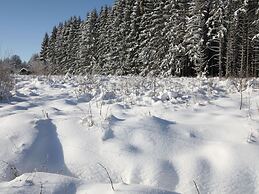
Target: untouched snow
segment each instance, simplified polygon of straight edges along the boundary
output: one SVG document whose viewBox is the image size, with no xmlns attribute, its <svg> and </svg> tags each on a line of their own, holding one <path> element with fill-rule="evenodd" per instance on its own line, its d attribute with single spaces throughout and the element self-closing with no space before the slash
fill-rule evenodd
<svg viewBox="0 0 259 194">
<path fill-rule="evenodd" d="M 244 93 L 244 104 L 243 109 L 239 111 L 240 95 L 236 90 L 235 82 L 230 80 L 191 78 L 173 78 L 169 79 L 130 77 L 88 77 L 84 78 L 66 77 L 22 77 L 17 77 L 17 83 L 13 98 L 8 102 L 0 103 L 0 167 L 0 193 L 9 194 L 47 193 L 60 194 L 158 194 L 197 193 L 194 182 L 197 184 L 201 193 L 228 194 L 259 193 L 259 151 L 258 147 L 259 127 L 259 113 L 258 109 L 259 97 L 259 90 L 253 88 L 254 80 L 249 82 L 247 89 Z M 106 171 L 101 165 L 106 168 L 114 184 L 115 191 L 112 190 Z"/>
</svg>

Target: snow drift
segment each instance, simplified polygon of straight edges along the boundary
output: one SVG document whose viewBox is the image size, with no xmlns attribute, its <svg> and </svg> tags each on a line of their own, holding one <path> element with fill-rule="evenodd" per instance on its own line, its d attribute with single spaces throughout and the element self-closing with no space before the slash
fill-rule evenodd
<svg viewBox="0 0 259 194">
<path fill-rule="evenodd" d="M 257 89 L 252 88 L 254 82 L 250 81 L 244 94 L 244 104 L 243 109 L 239 111 L 240 96 L 232 80 L 227 80 L 195 78 L 169 78 L 165 79 L 134 77 L 66 77 L 17 77 L 15 95 L 10 103 L 0 103 L 0 146 L 5 149 L 0 149 L 0 193 L 12 194 L 17 193 L 31 193 L 108 194 L 116 193 L 127 194 L 159 194 L 198 193 L 194 181 L 201 193 L 258 193 L 259 154 L 258 145 L 259 115 L 257 104 L 259 98 Z M 111 178 L 116 191 L 112 190 L 107 172 Z M 97 164 L 103 165 L 106 169 Z"/>
</svg>

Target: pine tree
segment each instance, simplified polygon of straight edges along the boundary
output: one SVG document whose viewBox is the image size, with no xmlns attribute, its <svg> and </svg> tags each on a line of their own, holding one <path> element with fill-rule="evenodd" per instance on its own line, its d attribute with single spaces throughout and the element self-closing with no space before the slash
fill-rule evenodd
<svg viewBox="0 0 259 194">
<path fill-rule="evenodd" d="M 106 47 L 105 55 L 104 56 L 100 56 L 105 60 L 103 61 L 105 62 L 101 63 L 101 73 L 104 74 L 114 74 L 115 71 L 112 65 L 113 65 L 112 57 L 113 47 L 115 43 L 114 44 L 113 37 L 114 32 L 113 25 L 115 16 L 114 11 L 114 7 L 109 9 L 107 17 L 107 31 L 103 33 L 107 34 L 106 35 L 106 40 L 105 38 L 106 43 L 105 47 Z M 100 37 L 99 41 L 101 41 L 101 37 Z M 103 35 L 100 34 L 100 36 L 103 36 Z"/>
<path fill-rule="evenodd" d="M 140 27 L 141 15 L 140 0 L 139 0 L 132 2 L 132 10 L 130 13 L 130 21 L 131 19 L 130 26 L 130 30 L 126 37 L 126 42 L 127 52 L 126 63 L 128 68 L 127 73 L 135 75 L 140 73 L 140 64 L 139 49 L 140 42 L 139 38 L 140 34 Z"/>
<path fill-rule="evenodd" d="M 235 63 L 239 66 L 238 73 L 239 77 L 249 77 L 251 74 L 252 51 L 252 46 L 251 42 L 254 34 L 253 24 L 254 22 L 256 11 L 257 2 L 253 0 L 244 0 L 243 5 L 235 12 L 235 16 L 236 26 L 238 26 L 238 28 L 236 28 L 237 32 L 236 40 L 237 42 L 236 46 L 237 46 L 236 52 L 239 53 L 240 58 L 237 58 L 237 63 Z"/>
<path fill-rule="evenodd" d="M 64 74 L 68 72 L 69 68 L 69 49 L 69 43 L 68 39 L 69 33 L 69 29 L 70 21 L 65 21 L 64 23 L 61 31 L 62 37 L 59 41 L 60 47 L 59 54 L 60 54 L 58 59 L 60 63 L 58 64 L 59 68 L 58 68 L 56 73 L 62 73 Z"/>
<path fill-rule="evenodd" d="M 167 53 L 169 46 L 169 41 L 166 35 L 167 31 L 165 30 L 166 28 L 166 24 L 168 21 L 168 17 L 169 13 L 165 11 L 169 11 L 166 9 L 166 1 L 164 0 L 160 0 L 155 6 L 155 8 L 151 18 L 150 19 L 152 22 L 152 26 L 150 30 L 151 35 L 150 40 L 147 45 L 148 50 L 152 52 L 147 52 L 150 57 L 150 61 L 151 63 L 148 72 L 153 75 L 157 75 L 161 74 L 162 68 L 161 70 L 161 65 L 166 53 Z"/>
<path fill-rule="evenodd" d="M 40 60 L 41 60 L 45 63 L 47 63 L 48 56 L 49 40 L 49 35 L 46 33 L 43 40 L 41 47 L 40 56 Z"/>
<path fill-rule="evenodd" d="M 54 26 L 50 37 L 49 40 L 48 54 L 47 58 L 48 58 L 49 65 L 50 63 L 52 67 L 50 68 L 54 68 L 53 66 L 57 65 L 56 64 L 56 59 L 57 55 L 56 50 L 57 32 L 57 28 L 58 27 Z"/>
<path fill-rule="evenodd" d="M 208 69 L 207 64 L 205 52 L 206 46 L 206 20 L 204 14 L 205 10 L 206 10 L 204 1 L 202 0 L 195 0 L 195 1 L 191 3 L 191 5 L 189 9 L 190 13 L 190 17 L 188 19 L 184 39 L 185 48 L 187 49 L 187 54 L 190 61 L 192 63 L 197 75 L 199 75 L 206 74 Z M 192 68 L 192 65 L 188 66 Z"/>
<path fill-rule="evenodd" d="M 258 14 L 259 4 L 258 0 L 246 0 L 245 3 L 246 14 L 247 20 L 247 28 L 248 26 L 247 33 L 247 39 L 246 44 L 247 42 L 246 49 L 246 75 L 247 77 L 256 75 L 255 74 L 255 69 L 257 68 L 254 62 L 253 58 L 256 51 L 255 47 L 253 45 L 254 41 L 253 43 L 254 38 L 257 34 L 258 33 L 258 29 L 256 23 L 257 18 L 258 20 Z"/>
<path fill-rule="evenodd" d="M 111 42 L 110 58 L 110 62 L 109 66 L 111 67 L 112 73 L 113 74 L 119 74 L 119 75 L 123 74 L 123 70 L 125 67 L 125 54 L 126 50 L 125 37 L 125 33 L 128 29 L 124 22 L 124 12 L 126 4 L 126 0 L 117 0 L 113 8 L 113 19 L 112 28 L 111 30 L 112 32 L 110 40 Z"/>
<path fill-rule="evenodd" d="M 78 65 L 79 59 L 78 55 L 79 41 L 79 30 L 81 21 L 80 18 L 78 18 L 74 16 L 69 21 L 67 32 L 67 41 L 66 50 L 67 54 L 65 66 L 66 71 L 73 74 L 74 72 L 75 74 Z"/>
<path fill-rule="evenodd" d="M 180 76 L 187 75 L 191 75 L 192 69 L 189 65 L 190 65 L 184 43 L 184 38 L 186 34 L 187 19 L 189 15 L 190 0 L 176 0 L 174 1 L 168 1 L 168 2 L 165 8 L 167 11 L 168 22 L 167 20 L 165 31 L 166 31 L 166 36 L 169 42 L 169 47 L 165 57 L 162 63 L 162 68 L 163 74 L 168 75 Z"/>
<path fill-rule="evenodd" d="M 252 46 L 253 50 L 252 61 L 252 75 L 258 77 L 259 75 L 259 11 L 258 4 L 256 5 L 257 9 L 255 15 L 255 19 L 253 23 L 254 29 L 254 35 L 252 39 Z"/>
<path fill-rule="evenodd" d="M 160 1 L 146 0 L 141 2 L 141 9 L 143 13 L 141 18 L 140 27 L 140 49 L 141 49 L 140 53 L 140 57 L 142 62 L 142 66 L 140 67 L 140 71 L 142 75 L 147 75 L 149 74 L 156 75 L 160 74 L 161 70 L 161 64 L 164 58 L 166 52 L 169 46 L 169 42 L 166 36 L 165 26 L 168 19 L 166 16 L 165 9 L 166 5 L 166 1 Z"/>
<path fill-rule="evenodd" d="M 66 56 L 62 54 L 64 53 L 63 48 L 63 44 L 64 40 L 63 33 L 64 24 L 62 23 L 60 23 L 57 28 L 56 36 L 55 47 L 55 60 L 53 61 L 52 68 L 52 73 L 56 74 L 60 74 L 63 72 L 61 71 L 63 64 L 62 66 L 62 62 Z"/>
<path fill-rule="evenodd" d="M 140 41 L 140 48 L 139 52 L 140 62 L 140 68 L 139 70 L 141 75 L 146 75 L 149 73 L 152 66 L 152 57 L 153 51 L 148 49 L 148 44 L 150 40 L 151 36 L 152 20 L 149 18 L 151 18 L 156 5 L 154 1 L 152 0 L 142 0 L 140 6 L 140 10 L 141 8 L 142 15 L 140 23 L 140 33 L 139 37 Z"/>
<path fill-rule="evenodd" d="M 234 57 L 235 47 L 234 49 L 235 38 L 234 27 L 235 29 L 234 20 L 235 22 L 234 17 L 235 9 L 232 0 L 228 0 L 226 8 L 227 27 L 228 31 L 227 32 L 226 38 L 227 36 L 226 62 L 226 77 L 229 77 L 234 76 L 235 72 L 234 71 L 234 65 L 235 61 Z"/>
<path fill-rule="evenodd" d="M 108 61 L 109 48 L 110 44 L 109 40 L 110 32 L 109 28 L 111 21 L 109 20 L 109 16 L 110 8 L 107 6 L 103 7 L 102 7 L 99 15 L 97 25 L 98 25 L 97 30 L 98 28 L 98 34 L 99 36 L 96 43 L 97 49 L 98 61 L 99 71 L 104 71 L 103 68 Z"/>
<path fill-rule="evenodd" d="M 98 62 L 97 45 L 98 36 L 97 31 L 98 33 L 97 27 L 98 15 L 96 10 L 93 10 L 87 17 L 85 21 L 82 25 L 81 45 L 80 46 L 80 59 L 81 69 L 80 73 L 90 73 L 90 74 L 99 72 Z"/>
<path fill-rule="evenodd" d="M 131 46 L 132 41 L 131 38 L 132 34 L 133 36 L 132 31 L 137 30 L 135 29 L 131 29 L 131 27 L 135 28 L 134 27 L 136 26 L 133 26 L 132 25 L 133 21 L 131 17 L 132 17 L 134 5 L 134 0 L 125 0 L 123 15 L 123 19 L 121 25 L 121 34 L 122 38 L 121 41 L 121 45 L 119 49 L 120 51 L 120 56 L 121 66 L 119 74 L 124 75 L 131 74 L 135 71 L 130 68 L 133 66 L 129 65 L 132 63 L 131 58 L 132 57 L 131 54 L 132 54 L 131 50 L 132 44 Z"/>
<path fill-rule="evenodd" d="M 210 75 L 212 75 L 222 77 L 224 74 L 225 64 L 224 66 L 225 60 L 225 43 L 226 45 L 225 39 L 227 31 L 225 14 L 224 11 L 226 7 L 225 2 L 222 0 L 214 0 L 210 2 L 210 16 L 207 22 L 206 23 L 208 30 L 208 41 L 207 46 L 209 50 L 211 56 L 208 60 L 209 65 L 208 66 L 208 70 Z"/>
</svg>

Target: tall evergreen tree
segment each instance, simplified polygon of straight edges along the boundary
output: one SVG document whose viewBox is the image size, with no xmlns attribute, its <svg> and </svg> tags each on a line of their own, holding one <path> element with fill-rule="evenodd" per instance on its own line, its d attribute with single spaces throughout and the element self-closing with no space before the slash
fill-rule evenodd
<svg viewBox="0 0 259 194">
<path fill-rule="evenodd" d="M 191 3 L 190 9 L 189 7 L 190 12 L 190 16 L 188 18 L 184 40 L 184 43 L 187 50 L 187 54 L 190 61 L 193 65 L 188 66 L 190 67 L 194 66 L 193 67 L 195 70 L 197 75 L 201 75 L 205 73 L 207 73 L 207 63 L 205 54 L 206 44 L 206 22 L 204 14 L 206 9 L 205 6 L 205 0 L 196 0 Z"/>
<path fill-rule="evenodd" d="M 224 0 L 212 0 L 210 3 L 210 13 L 209 11 L 210 16 L 207 22 L 206 23 L 208 30 L 208 41 L 207 46 L 210 53 L 210 57 L 208 63 L 211 65 L 208 65 L 209 69 L 208 70 L 210 75 L 212 75 L 222 77 L 224 73 L 225 65 L 225 47 L 226 41 L 225 41 L 227 30 L 227 25 L 224 11 L 226 7 L 225 2 Z"/>
<path fill-rule="evenodd" d="M 110 46 L 109 38 L 111 34 L 110 31 L 110 27 L 111 21 L 109 20 L 109 16 L 110 8 L 107 6 L 103 7 L 102 7 L 99 15 L 97 25 L 98 25 L 97 30 L 98 28 L 98 38 L 96 42 L 98 58 L 99 71 L 104 71 L 103 67 L 104 67 L 106 63 L 108 63 L 109 46 Z"/>
<path fill-rule="evenodd" d="M 49 42 L 49 35 L 46 33 L 43 40 L 41 47 L 40 55 L 40 59 L 46 63 L 48 58 L 48 54 Z"/>
<path fill-rule="evenodd" d="M 64 28 L 64 24 L 62 23 L 60 23 L 57 28 L 56 36 L 55 47 L 55 59 L 52 61 L 54 61 L 52 65 L 52 73 L 58 74 L 62 73 L 61 68 L 62 70 L 62 62 L 66 56 L 62 54 L 64 54 L 63 48 L 64 40 L 63 34 Z"/>
<path fill-rule="evenodd" d="M 98 58 L 97 47 L 98 33 L 97 27 L 98 27 L 97 23 L 98 19 L 98 14 L 96 10 L 94 10 L 89 14 L 88 14 L 87 18 L 83 24 L 82 25 L 81 45 L 80 46 L 80 63 L 82 68 L 81 69 L 82 73 L 91 73 L 98 72 L 99 70 Z"/>
<path fill-rule="evenodd" d="M 57 28 L 58 27 L 54 26 L 51 34 L 49 40 L 48 52 L 48 56 L 47 56 L 49 64 L 53 64 L 51 65 L 54 66 L 56 65 L 56 61 L 57 55 L 56 50 L 57 34 Z"/>
<path fill-rule="evenodd" d="M 128 29 L 128 26 L 125 24 L 124 19 L 124 12 L 126 4 L 126 0 L 117 0 L 113 8 L 113 18 L 111 39 L 110 52 L 110 66 L 113 74 L 124 74 L 123 70 L 125 67 L 125 56 L 126 50 L 125 37 L 125 33 Z"/>
<path fill-rule="evenodd" d="M 126 41 L 127 53 L 126 63 L 128 68 L 127 73 L 132 74 L 139 74 L 140 72 L 140 59 L 139 54 L 140 46 L 140 38 L 139 40 L 140 35 L 140 31 L 141 13 L 141 6 L 140 8 L 141 3 L 140 0 L 135 0 L 137 1 L 133 1 L 132 6 L 132 10 L 130 14 L 130 21 L 131 19 L 130 26 L 130 30 L 126 37 Z M 130 6 L 129 3 L 128 6 Z"/>
<path fill-rule="evenodd" d="M 165 57 L 162 63 L 162 69 L 165 75 L 184 76 L 189 75 L 193 75 L 193 71 L 189 61 L 188 58 L 186 47 L 184 39 L 186 34 L 187 19 L 189 16 L 190 0 L 176 0 L 172 1 L 168 1 L 166 8 L 167 12 L 168 21 L 167 21 L 165 29 L 167 38 L 169 42 L 169 47 Z"/>
<path fill-rule="evenodd" d="M 258 4 L 256 5 L 257 9 L 255 13 L 255 19 L 253 23 L 254 29 L 254 35 L 252 39 L 252 46 L 253 50 L 252 61 L 252 75 L 255 76 L 259 76 L 259 11 Z"/>
</svg>

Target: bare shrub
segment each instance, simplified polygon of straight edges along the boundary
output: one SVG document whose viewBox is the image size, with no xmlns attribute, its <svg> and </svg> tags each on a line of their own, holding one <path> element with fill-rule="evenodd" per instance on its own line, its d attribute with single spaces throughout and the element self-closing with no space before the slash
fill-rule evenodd
<svg viewBox="0 0 259 194">
<path fill-rule="evenodd" d="M 10 97 L 11 93 L 10 92 L 14 87 L 14 80 L 12 76 L 11 77 L 11 72 L 5 65 L 0 63 L 0 100 L 6 98 Z"/>
<path fill-rule="evenodd" d="M 47 65 L 42 62 L 38 60 L 39 61 L 35 61 L 32 63 L 30 63 L 30 69 L 33 74 L 38 75 L 48 75 L 50 72 L 50 70 L 49 70 Z"/>
</svg>

